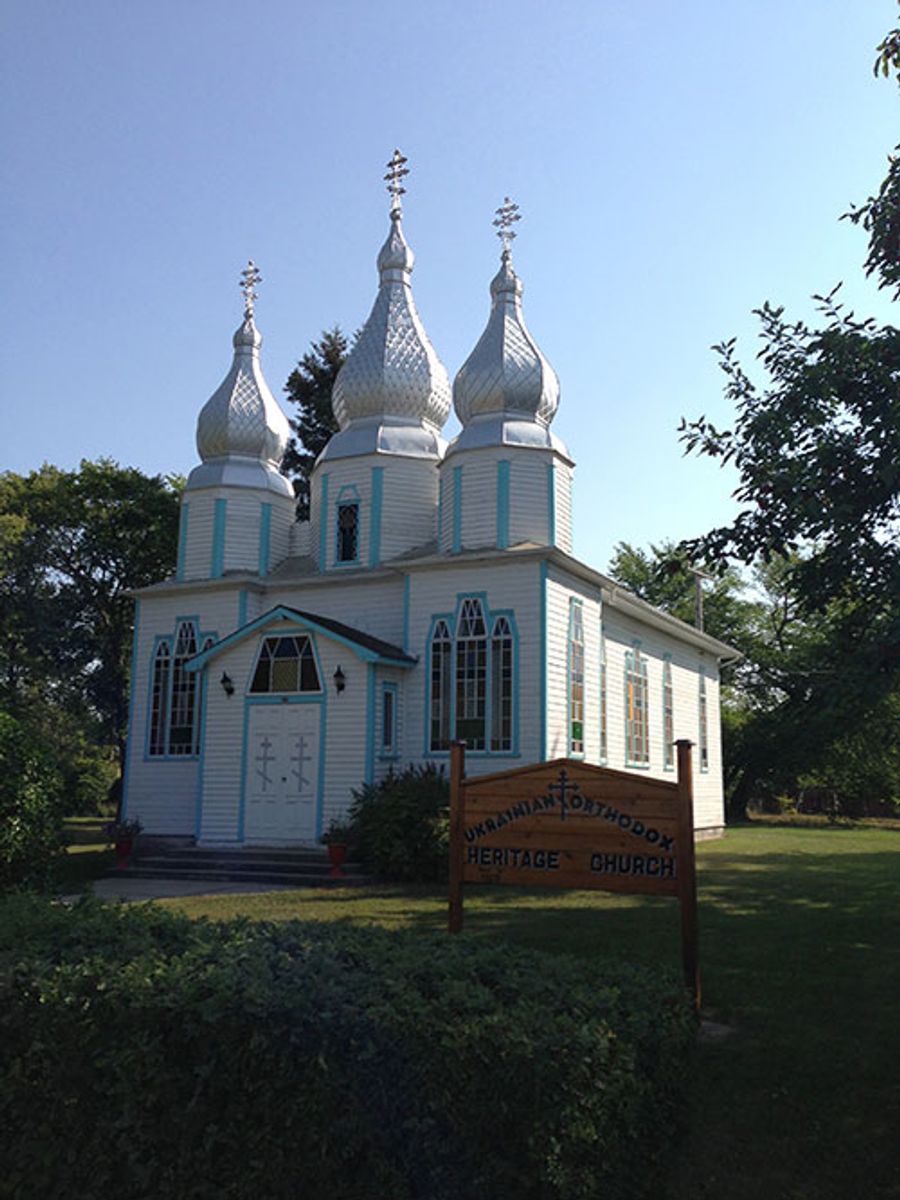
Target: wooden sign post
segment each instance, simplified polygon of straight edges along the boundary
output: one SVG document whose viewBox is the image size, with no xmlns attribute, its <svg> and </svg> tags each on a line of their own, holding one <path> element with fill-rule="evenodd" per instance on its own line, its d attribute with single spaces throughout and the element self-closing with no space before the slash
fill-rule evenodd
<svg viewBox="0 0 900 1200">
<path fill-rule="evenodd" d="M 455 742 L 451 749 L 451 771 L 449 931 L 459 933 L 463 923 L 463 885 L 469 883 L 574 888 L 672 896 L 680 900 L 683 973 L 697 1010 L 700 1003 L 700 988 L 690 740 L 677 741 L 677 783 L 590 765 L 577 760 L 561 759 L 467 780 L 465 776 L 465 744 Z"/>
</svg>

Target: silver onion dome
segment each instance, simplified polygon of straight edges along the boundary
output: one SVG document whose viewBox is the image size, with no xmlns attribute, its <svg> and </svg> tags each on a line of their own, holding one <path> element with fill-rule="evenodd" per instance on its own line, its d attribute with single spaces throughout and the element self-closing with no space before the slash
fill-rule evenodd
<svg viewBox="0 0 900 1200">
<path fill-rule="evenodd" d="M 289 483 L 278 471 L 290 434 L 288 421 L 271 393 L 262 371 L 259 353 L 262 339 L 254 320 L 255 285 L 262 280 L 252 261 L 241 275 L 245 304 L 243 321 L 233 336 L 234 357 L 231 367 L 222 382 L 201 410 L 197 423 L 196 444 L 203 464 L 192 471 L 187 485 L 191 488 L 227 484 L 264 487 L 287 494 L 292 493 Z"/>
<path fill-rule="evenodd" d="M 492 307 L 486 329 L 454 380 L 453 395 L 455 411 L 464 428 L 475 418 L 493 415 L 535 422 L 546 427 L 553 419 L 559 404 L 560 387 L 558 377 L 525 325 L 521 301 L 523 286 L 513 267 L 508 243 L 503 249 L 500 268 L 490 285 Z"/>
<path fill-rule="evenodd" d="M 441 456 L 444 444 L 439 434 L 450 412 L 451 398 L 449 378 L 430 341 L 416 309 L 410 279 L 415 257 L 405 238 L 401 224 L 400 185 L 406 159 L 396 150 L 386 177 L 392 198 L 389 234 L 376 259 L 380 282 L 373 308 L 335 382 L 331 403 L 340 432 L 331 439 L 322 456 L 328 458 L 378 451 L 415 455 Z"/>
</svg>

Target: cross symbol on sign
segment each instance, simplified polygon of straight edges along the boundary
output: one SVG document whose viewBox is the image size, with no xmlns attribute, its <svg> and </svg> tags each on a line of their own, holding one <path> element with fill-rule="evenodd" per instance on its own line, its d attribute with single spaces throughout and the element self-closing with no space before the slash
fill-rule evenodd
<svg viewBox="0 0 900 1200">
<path fill-rule="evenodd" d="M 581 795 L 579 783 L 570 783 L 566 769 L 562 768 L 559 775 L 559 782 L 548 785 L 548 793 L 552 796 L 557 793 L 560 806 L 560 819 L 565 820 L 568 804 L 568 798 L 573 798 Z"/>
</svg>

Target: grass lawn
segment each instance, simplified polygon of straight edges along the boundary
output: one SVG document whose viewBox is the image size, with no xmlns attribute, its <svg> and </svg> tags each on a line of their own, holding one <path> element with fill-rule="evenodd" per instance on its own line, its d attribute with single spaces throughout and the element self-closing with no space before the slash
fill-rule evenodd
<svg viewBox="0 0 900 1200">
<path fill-rule="evenodd" d="M 672 1163 L 669 1200 L 883 1200 L 900 1197 L 900 829 L 804 827 L 756 824 L 731 830 L 724 840 L 699 846 L 701 951 L 705 1016 L 734 1028 L 731 1036 L 701 1043 L 692 1084 L 691 1131 Z M 468 891 L 464 938 L 501 938 L 553 952 L 678 963 L 678 915 L 674 902 L 590 893 L 521 892 L 497 888 Z M 374 891 L 286 892 L 183 898 L 162 903 L 193 916 L 342 921 L 429 930 L 445 928 L 446 896 L 432 889 L 382 887 Z"/>
</svg>

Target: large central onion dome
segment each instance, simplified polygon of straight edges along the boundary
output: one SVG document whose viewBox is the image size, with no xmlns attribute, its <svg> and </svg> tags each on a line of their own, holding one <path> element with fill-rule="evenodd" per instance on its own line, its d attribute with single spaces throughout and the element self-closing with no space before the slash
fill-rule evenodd
<svg viewBox="0 0 900 1200">
<path fill-rule="evenodd" d="M 499 235 L 503 241 L 500 269 L 490 284 L 492 306 L 487 325 L 478 342 L 456 376 L 453 387 L 454 410 L 464 429 L 453 445 L 452 450 L 491 444 L 520 444 L 552 447 L 567 453 L 561 441 L 548 431 L 557 410 L 561 392 L 558 377 L 527 328 L 522 309 L 523 286 L 513 267 L 510 244 L 514 234 L 510 225 L 519 219 L 517 208 L 508 198 L 498 212 Z"/>
<path fill-rule="evenodd" d="M 255 294 L 252 289 L 262 278 L 251 261 L 242 274 L 245 297 L 245 309 L 242 323 L 233 336 L 234 358 L 227 375 L 199 413 L 195 443 L 203 463 L 192 471 L 188 481 L 188 488 L 212 486 L 222 483 L 266 488 L 291 495 L 290 483 L 278 472 L 290 435 L 288 421 L 273 396 L 263 375 L 260 359 L 261 336 L 255 325 L 253 309 Z"/>
<path fill-rule="evenodd" d="M 373 308 L 335 382 L 331 403 L 340 432 L 333 437 L 321 456 L 326 459 L 380 451 L 415 456 L 440 457 L 445 445 L 439 433 L 449 415 L 451 400 L 449 380 L 417 313 L 411 286 L 414 258 L 401 226 L 400 185 L 406 159 L 396 150 L 386 177 L 392 197 L 390 232 L 376 259 L 381 283 Z"/>
</svg>

